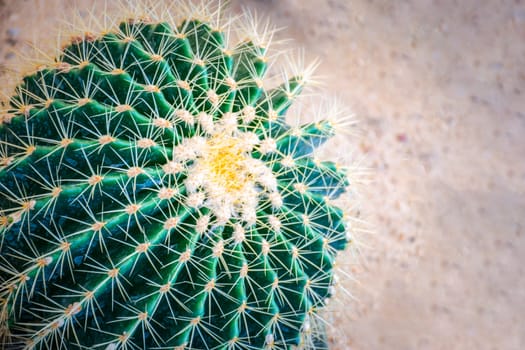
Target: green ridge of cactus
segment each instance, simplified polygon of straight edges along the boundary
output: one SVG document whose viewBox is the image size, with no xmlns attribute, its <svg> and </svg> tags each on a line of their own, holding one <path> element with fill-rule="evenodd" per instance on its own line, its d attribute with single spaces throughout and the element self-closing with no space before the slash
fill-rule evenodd
<svg viewBox="0 0 525 350">
<path fill-rule="evenodd" d="M 335 133 L 332 122 L 325 120 L 293 127 L 285 121 L 285 113 L 307 80 L 300 74 L 269 90 L 262 85 L 267 69 L 267 48 L 250 39 L 228 47 L 226 31 L 206 21 L 190 17 L 178 25 L 145 18 L 125 20 L 112 30 L 98 35 L 86 33 L 68 43 L 54 62 L 22 78 L 0 120 L 0 340 L 3 349 L 283 349 L 313 347 L 316 340 L 311 323 L 333 292 L 335 256 L 347 246 L 348 232 L 342 210 L 333 203 L 350 185 L 344 169 L 329 161 L 318 161 L 313 152 Z"/>
</svg>

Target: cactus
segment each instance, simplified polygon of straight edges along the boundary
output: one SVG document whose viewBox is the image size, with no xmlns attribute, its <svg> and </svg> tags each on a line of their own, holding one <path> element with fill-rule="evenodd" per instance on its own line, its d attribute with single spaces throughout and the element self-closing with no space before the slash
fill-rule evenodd
<svg viewBox="0 0 525 350">
<path fill-rule="evenodd" d="M 347 246 L 348 232 L 342 210 L 333 203 L 350 185 L 343 167 L 314 157 L 314 151 L 335 133 L 334 124 L 326 119 L 293 127 L 286 122 L 285 113 L 309 79 L 303 71 L 276 87 L 266 88 L 263 84 L 268 66 L 268 48 L 253 38 L 229 45 L 230 24 L 218 24 L 212 16 L 191 16 L 176 24 L 151 15 L 127 19 L 100 34 L 84 33 L 71 39 L 54 61 L 23 77 L 0 115 L 0 339 L 3 349 L 270 349 L 314 348 L 317 340 L 312 326 L 335 285 L 333 270 L 336 253 Z"/>
</svg>

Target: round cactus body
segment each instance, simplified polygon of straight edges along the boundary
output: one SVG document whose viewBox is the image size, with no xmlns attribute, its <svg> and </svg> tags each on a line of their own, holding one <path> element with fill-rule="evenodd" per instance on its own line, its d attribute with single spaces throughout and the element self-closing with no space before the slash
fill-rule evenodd
<svg viewBox="0 0 525 350">
<path fill-rule="evenodd" d="M 336 252 L 345 248 L 347 232 L 341 209 L 331 203 L 349 186 L 345 172 L 333 163 L 313 158 L 313 151 L 335 133 L 332 124 L 326 120 L 294 127 L 285 122 L 285 113 L 306 82 L 300 74 L 274 88 L 266 90 L 262 83 L 267 67 L 267 48 L 250 39 L 228 47 L 226 32 L 202 19 L 189 18 L 177 25 L 143 18 L 124 21 L 111 31 L 95 35 L 87 33 L 72 39 L 53 63 L 23 78 L 0 121 L 0 340 L 3 349 L 289 349 L 313 344 L 311 321 L 333 291 L 333 266 Z"/>
</svg>

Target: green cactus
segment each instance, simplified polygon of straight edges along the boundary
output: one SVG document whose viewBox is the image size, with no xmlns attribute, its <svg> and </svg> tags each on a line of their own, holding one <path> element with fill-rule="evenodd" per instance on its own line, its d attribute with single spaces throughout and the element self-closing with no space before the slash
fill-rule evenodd
<svg viewBox="0 0 525 350">
<path fill-rule="evenodd" d="M 267 48 L 250 39 L 229 47 L 227 41 L 228 27 L 219 27 L 203 18 L 191 17 L 178 24 L 145 18 L 122 21 L 118 27 L 98 35 L 87 33 L 72 39 L 53 63 L 23 77 L 0 118 L 0 341 L 3 349 L 284 349 L 314 347 L 317 336 L 311 329 L 319 309 L 333 293 L 333 266 L 337 251 L 345 249 L 348 232 L 342 210 L 332 203 L 350 185 L 344 170 L 332 162 L 316 160 L 312 152 L 335 133 L 332 123 L 325 120 L 294 127 L 285 122 L 285 113 L 308 80 L 301 73 L 275 88 L 265 89 L 262 82 L 267 70 Z"/>
</svg>

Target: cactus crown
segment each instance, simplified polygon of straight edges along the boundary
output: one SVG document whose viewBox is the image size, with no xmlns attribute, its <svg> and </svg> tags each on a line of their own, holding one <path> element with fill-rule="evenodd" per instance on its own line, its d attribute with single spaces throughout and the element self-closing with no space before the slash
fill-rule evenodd
<svg viewBox="0 0 525 350">
<path fill-rule="evenodd" d="M 292 347 L 312 347 L 316 336 L 310 324 L 333 291 L 333 265 L 337 251 L 346 248 L 347 233 L 342 210 L 332 203 L 349 185 L 344 169 L 313 157 L 314 150 L 334 134 L 334 124 L 325 120 L 298 126 L 286 124 L 285 113 L 308 79 L 302 73 L 274 88 L 266 89 L 263 84 L 267 68 L 267 47 L 253 38 L 228 46 L 228 26 L 220 27 L 209 17 L 191 16 L 177 24 L 145 17 L 126 20 L 111 30 L 96 35 L 87 32 L 71 40 L 53 62 L 22 78 L 0 120 L 0 341 L 5 349 L 288 349 Z"/>
</svg>

